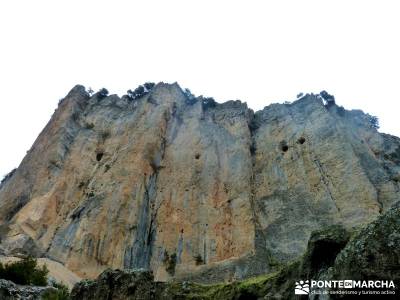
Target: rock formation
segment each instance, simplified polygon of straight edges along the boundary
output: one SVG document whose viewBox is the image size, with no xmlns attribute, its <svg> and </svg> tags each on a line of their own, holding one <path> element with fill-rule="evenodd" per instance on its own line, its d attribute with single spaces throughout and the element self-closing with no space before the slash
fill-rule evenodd
<svg viewBox="0 0 400 300">
<path fill-rule="evenodd" d="M 58 291 L 54 287 L 46 286 L 48 287 L 29 286 L 25 286 L 17 285 L 10 281 L 0 279 L 0 299 L 5 300 L 13 300 L 17 299 L 26 300 L 37 300 L 41 299 L 45 296 L 53 295 Z"/>
<path fill-rule="evenodd" d="M 64 99 L 17 169 L 3 181 L 0 187 L 0 250 L 6 255 L 25 253 L 58 261 L 83 278 L 94 278 L 107 268 L 133 269 L 140 268 L 153 270 L 156 280 L 185 279 L 201 282 L 229 281 L 272 271 L 281 263 L 296 259 L 305 252 L 311 232 L 327 225 L 341 225 L 348 229 L 371 222 L 400 198 L 400 138 L 377 132 L 370 120 L 370 116 L 360 111 L 347 111 L 331 102 L 325 104 L 320 95 L 308 94 L 290 104 L 272 104 L 255 113 L 238 100 L 219 104 L 205 97 L 194 98 L 175 84 L 159 83 L 139 97 L 108 95 L 103 91 L 90 96 L 81 85 L 74 87 Z"/>
</svg>

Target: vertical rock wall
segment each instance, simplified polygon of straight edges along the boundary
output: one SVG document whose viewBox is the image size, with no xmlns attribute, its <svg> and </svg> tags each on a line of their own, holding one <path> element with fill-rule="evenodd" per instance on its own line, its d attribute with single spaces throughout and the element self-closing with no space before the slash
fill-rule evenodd
<svg viewBox="0 0 400 300">
<path fill-rule="evenodd" d="M 291 104 L 273 104 L 255 114 L 238 100 L 219 104 L 204 98 L 189 99 L 178 86 L 160 83 L 148 94 L 134 101 L 124 97 L 95 95 L 90 97 L 82 86 L 77 86 L 67 95 L 14 174 L 0 186 L 0 227 L 1 247 L 5 253 L 27 252 L 57 260 L 83 277 L 95 277 L 106 268 L 151 268 L 157 280 L 165 280 L 173 276 L 204 281 L 229 280 L 267 271 L 274 262 L 295 259 L 304 252 L 311 231 L 330 224 L 340 224 L 351 227 L 371 221 L 399 198 L 400 164 L 400 142 L 398 138 L 379 133 L 368 124 L 368 116 L 360 111 L 344 111 L 335 105 L 327 106 L 316 96 L 308 95 Z"/>
</svg>

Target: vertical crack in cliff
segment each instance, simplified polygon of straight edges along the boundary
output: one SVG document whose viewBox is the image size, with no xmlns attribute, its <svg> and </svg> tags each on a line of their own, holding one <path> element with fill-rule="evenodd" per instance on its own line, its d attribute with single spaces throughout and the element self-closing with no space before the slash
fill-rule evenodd
<svg viewBox="0 0 400 300">
<path fill-rule="evenodd" d="M 144 176 L 144 191 L 142 203 L 139 209 L 140 214 L 133 243 L 129 250 L 125 250 L 124 266 L 127 268 L 142 268 L 149 269 L 152 255 L 153 245 L 155 240 L 156 228 L 156 222 L 158 211 L 162 204 L 162 200 L 157 206 L 156 199 L 157 201 L 157 181 L 161 167 L 153 162 L 149 162 L 154 172 L 148 176 L 148 181 Z M 170 117 L 169 113 L 164 113 L 163 116 L 165 124 L 161 131 L 159 152 L 160 158 L 160 165 L 164 158 L 166 146 L 166 133 Z"/>
<path fill-rule="evenodd" d="M 151 205 L 155 198 L 157 174 L 153 173 L 148 178 L 146 183 L 146 176 L 144 179 L 144 192 L 143 197 L 139 211 L 139 218 L 133 243 L 128 252 L 125 252 L 124 267 L 127 268 L 149 268 L 149 264 L 151 256 L 152 238 L 153 231 L 152 230 L 153 222 L 150 210 L 151 210 Z"/>
<path fill-rule="evenodd" d="M 326 188 L 326 190 L 329 196 L 337 210 L 340 214 L 340 209 L 337 205 L 336 201 L 333 195 L 331 190 L 330 185 L 331 184 L 325 171 L 322 164 L 321 163 L 318 158 L 314 158 L 313 160 L 317 167 L 321 175 L 321 179 Z"/>
</svg>

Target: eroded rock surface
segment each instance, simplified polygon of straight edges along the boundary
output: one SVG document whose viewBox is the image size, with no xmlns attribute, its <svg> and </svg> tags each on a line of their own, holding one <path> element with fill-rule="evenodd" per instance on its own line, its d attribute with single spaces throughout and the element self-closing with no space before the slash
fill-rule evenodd
<svg viewBox="0 0 400 300">
<path fill-rule="evenodd" d="M 368 116 L 360 111 L 346 111 L 335 105 L 325 105 L 317 95 L 307 95 L 292 104 L 274 104 L 254 113 L 238 100 L 219 104 L 202 97 L 194 99 L 183 93 L 179 86 L 160 83 L 144 96 L 132 101 L 128 97 L 108 96 L 101 94 L 89 95 L 82 86 L 75 86 L 65 98 L 18 168 L 0 185 L 0 249 L 6 255 L 24 252 L 58 261 L 82 277 L 94 278 L 107 268 L 143 268 L 153 270 L 156 280 L 166 280 L 172 277 L 203 282 L 239 279 L 273 270 L 277 264 L 297 258 L 305 252 L 311 232 L 325 226 L 337 224 L 350 228 L 368 223 L 387 210 L 394 201 L 399 200 L 400 142 L 399 138 L 377 132 L 369 122 Z"/>
</svg>

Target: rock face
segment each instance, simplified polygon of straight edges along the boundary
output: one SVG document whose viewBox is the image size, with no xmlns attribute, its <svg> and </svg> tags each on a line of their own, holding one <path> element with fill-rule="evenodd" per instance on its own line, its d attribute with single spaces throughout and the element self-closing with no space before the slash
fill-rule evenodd
<svg viewBox="0 0 400 300">
<path fill-rule="evenodd" d="M 107 269 L 94 281 L 87 280 L 77 283 L 71 292 L 71 298 L 83 300 L 86 299 L 102 299 L 125 300 L 127 299 L 138 300 L 158 299 L 157 283 L 155 283 L 153 275 L 150 271 L 142 270 L 136 270 L 124 271 Z"/>
<path fill-rule="evenodd" d="M 191 98 L 176 85 L 159 83 L 147 94 L 135 100 L 101 93 L 90 96 L 82 86 L 75 86 L 60 103 L 53 116 L 20 165 L 0 186 L 0 249 L 6 255 L 24 252 L 58 261 L 82 277 L 94 278 L 107 268 L 143 268 L 153 270 L 156 280 L 166 280 L 172 277 L 203 282 L 239 279 L 271 270 L 275 264 L 297 258 L 305 252 L 311 232 L 323 226 L 339 224 L 347 228 L 365 224 L 373 220 L 400 198 L 400 139 L 377 132 L 369 122 L 369 116 L 359 111 L 346 111 L 333 104 L 325 105 L 319 95 L 307 95 L 292 104 L 274 104 L 254 113 L 238 100 L 218 104 L 207 98 Z"/>
<path fill-rule="evenodd" d="M 304 299 L 304 296 L 296 296 L 294 292 L 295 282 L 301 279 L 338 280 L 394 280 L 395 288 L 388 289 L 394 293 L 381 296 L 382 299 L 398 299 L 400 283 L 400 202 L 397 202 L 389 211 L 361 230 L 352 234 L 351 240 L 350 234 L 343 226 L 335 225 L 313 232 L 310 238 L 305 255 L 277 272 L 245 280 L 231 283 L 211 285 L 202 285 L 189 282 L 154 282 L 151 272 L 142 270 L 133 271 L 108 270 L 101 274 L 97 280 L 80 282 L 74 286 L 71 295 L 72 300 L 107 299 L 194 299 L 202 300 L 211 299 L 229 300 L 234 299 Z M 318 296 L 310 294 L 307 298 L 312 299 L 354 299 L 361 296 L 344 295 L 336 294 Z"/>
<path fill-rule="evenodd" d="M 397 202 L 386 214 L 360 231 L 355 237 L 337 257 L 333 266 L 332 278 L 352 278 L 358 280 L 368 279 L 387 280 L 394 280 L 398 294 L 400 290 L 400 202 Z"/>
</svg>

